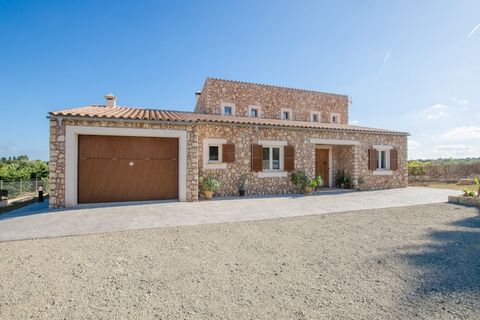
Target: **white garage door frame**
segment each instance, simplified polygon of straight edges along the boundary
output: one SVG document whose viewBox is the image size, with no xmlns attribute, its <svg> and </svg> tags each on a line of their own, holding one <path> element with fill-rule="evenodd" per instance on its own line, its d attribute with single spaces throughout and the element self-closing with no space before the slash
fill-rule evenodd
<svg viewBox="0 0 480 320">
<path fill-rule="evenodd" d="M 169 138 L 179 138 L 178 181 L 178 193 L 179 201 L 186 201 L 186 177 L 187 155 L 187 132 L 183 130 L 149 129 L 135 128 L 103 127 L 86 126 L 66 126 L 65 141 L 65 207 L 71 207 L 76 206 L 78 202 L 78 135 L 85 135 L 122 136 L 150 137 Z"/>
</svg>

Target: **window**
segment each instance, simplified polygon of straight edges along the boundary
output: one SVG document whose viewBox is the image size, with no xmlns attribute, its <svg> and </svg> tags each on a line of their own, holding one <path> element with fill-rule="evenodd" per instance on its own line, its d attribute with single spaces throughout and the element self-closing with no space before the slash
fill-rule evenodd
<svg viewBox="0 0 480 320">
<path fill-rule="evenodd" d="M 265 171 L 269 171 L 280 170 L 280 147 L 263 147 L 263 154 L 262 169 Z"/>
<path fill-rule="evenodd" d="M 389 167 L 387 159 L 388 154 L 387 150 L 377 150 L 377 170 L 386 170 L 390 169 L 387 167 Z"/>
<path fill-rule="evenodd" d="M 250 112 L 250 116 L 253 117 L 258 117 L 258 109 L 256 108 L 251 108 Z"/>
<path fill-rule="evenodd" d="M 315 111 L 311 111 L 310 114 L 310 121 L 313 122 L 320 122 L 320 112 Z"/>
<path fill-rule="evenodd" d="M 225 115 L 232 115 L 232 107 L 230 106 L 224 106 L 223 113 Z"/>
<path fill-rule="evenodd" d="M 292 120 L 292 109 L 288 108 L 282 108 L 281 111 L 280 118 L 283 120 Z"/>
<path fill-rule="evenodd" d="M 220 146 L 216 145 L 210 145 L 209 148 L 209 156 L 208 161 L 211 162 L 219 162 L 220 158 L 219 159 L 220 150 Z"/>
<path fill-rule="evenodd" d="M 203 139 L 203 144 L 202 142 L 203 148 L 202 155 L 203 169 L 226 169 L 227 165 L 224 161 L 223 156 L 223 146 L 228 143 L 226 139 L 210 139 L 206 138 L 208 139 Z"/>
<path fill-rule="evenodd" d="M 331 114 L 330 119 L 331 119 L 331 123 L 340 123 L 340 115 L 335 113 L 336 114 Z"/>
<path fill-rule="evenodd" d="M 220 107 L 221 113 L 221 115 L 234 116 L 235 114 L 235 104 L 231 103 L 221 103 L 221 109 Z"/>
</svg>

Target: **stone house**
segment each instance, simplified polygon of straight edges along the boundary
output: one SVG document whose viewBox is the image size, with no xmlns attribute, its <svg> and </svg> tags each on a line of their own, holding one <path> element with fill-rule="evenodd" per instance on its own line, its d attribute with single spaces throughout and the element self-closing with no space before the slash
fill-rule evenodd
<svg viewBox="0 0 480 320">
<path fill-rule="evenodd" d="M 296 192 L 288 174 L 295 169 L 303 169 L 311 176 L 322 175 L 326 187 L 335 187 L 338 175 L 350 175 L 357 189 L 365 190 L 407 187 L 407 133 L 348 125 L 349 96 L 235 81 L 208 78 L 201 92 L 196 92 L 196 104 L 194 112 L 174 111 L 117 106 L 114 95 L 107 95 L 105 105 L 92 105 L 49 113 L 50 129 L 50 207 L 70 207 L 81 203 L 177 199 L 181 201 L 197 201 L 199 197 L 199 176 L 215 175 L 222 183 L 217 195 L 237 195 L 239 182 L 245 175 L 248 179 L 247 194 L 282 194 Z"/>
</svg>

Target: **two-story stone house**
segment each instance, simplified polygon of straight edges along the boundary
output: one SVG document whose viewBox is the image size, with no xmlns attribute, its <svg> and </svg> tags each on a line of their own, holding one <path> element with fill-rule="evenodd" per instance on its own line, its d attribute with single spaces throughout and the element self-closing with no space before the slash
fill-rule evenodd
<svg viewBox="0 0 480 320">
<path fill-rule="evenodd" d="M 222 183 L 218 195 L 237 195 L 239 183 L 243 176 L 248 176 L 248 194 L 279 194 L 295 192 L 288 173 L 295 169 L 303 169 L 312 176 L 321 175 L 325 181 L 325 187 L 334 187 L 339 173 L 351 175 L 357 188 L 363 190 L 407 187 L 407 133 L 349 125 L 348 120 L 349 98 L 343 95 L 218 79 L 208 78 L 201 92 L 196 92 L 196 106 L 194 112 L 172 111 L 117 106 L 114 95 L 106 95 L 106 105 L 92 105 L 50 113 L 50 207 L 74 206 L 79 203 L 173 199 L 183 201 L 196 201 L 199 197 L 199 176 L 215 175 Z"/>
</svg>

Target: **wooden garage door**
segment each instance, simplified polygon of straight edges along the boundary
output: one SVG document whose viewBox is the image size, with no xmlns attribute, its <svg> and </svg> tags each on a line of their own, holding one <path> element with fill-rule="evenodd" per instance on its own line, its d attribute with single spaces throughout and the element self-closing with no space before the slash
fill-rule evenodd
<svg viewBox="0 0 480 320">
<path fill-rule="evenodd" d="M 173 199 L 178 199 L 178 138 L 132 137 L 82 135 L 78 136 L 78 203 L 89 203 Z"/>
</svg>

